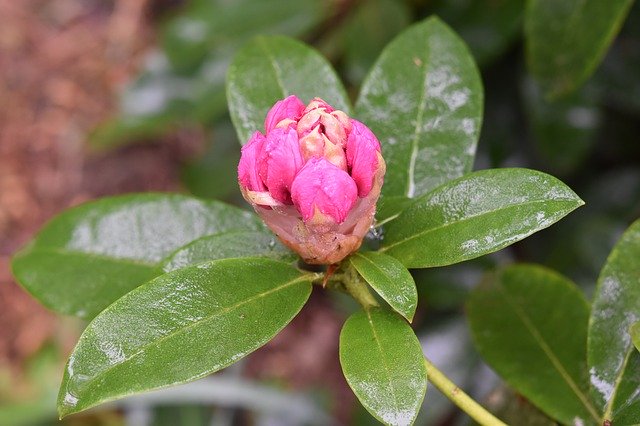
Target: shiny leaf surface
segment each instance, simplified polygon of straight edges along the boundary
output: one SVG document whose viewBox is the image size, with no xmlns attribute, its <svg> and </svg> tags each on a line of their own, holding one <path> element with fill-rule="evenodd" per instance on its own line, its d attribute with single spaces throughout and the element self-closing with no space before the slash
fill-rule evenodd
<svg viewBox="0 0 640 426">
<path fill-rule="evenodd" d="M 568 279 L 550 270 L 535 265 L 517 265 L 506 268 L 472 292 L 467 307 L 467 311 L 473 338 L 477 348 L 485 360 L 512 386 L 549 415 L 564 424 L 595 424 L 599 419 L 598 412 L 589 399 L 589 386 L 586 365 L 586 348 L 589 305 L 580 290 Z"/>
<path fill-rule="evenodd" d="M 565 1 L 547 0 L 532 0 L 527 3 L 525 15 L 525 35 L 528 64 L 532 73 L 551 96 L 559 96 L 573 91 L 591 75 L 602 59 L 610 44 L 622 25 L 633 0 L 613 0 L 605 2 L 601 0 L 569 0 Z"/>
<path fill-rule="evenodd" d="M 22 286 L 47 307 L 62 313 L 91 318 L 111 303 L 137 286 L 162 273 L 161 261 L 176 249 L 202 236 L 233 230 L 256 230 L 264 228 L 252 214 L 219 202 L 201 200 L 176 194 L 135 194 L 102 199 L 73 208 L 54 218 L 42 229 L 33 242 L 15 256 L 12 265 L 14 274 Z"/>
<path fill-rule="evenodd" d="M 399 261 L 392 257 L 379 252 L 363 252 L 353 254 L 349 259 L 350 263 L 375 291 L 396 311 L 411 322 L 417 306 L 417 291 L 415 283 L 410 273 Z"/>
<path fill-rule="evenodd" d="M 281 244 L 273 233 L 266 231 L 238 231 L 222 233 L 204 237 L 194 241 L 174 252 L 164 263 L 163 270 L 167 272 L 212 260 L 228 258 L 251 257 L 265 257 L 290 262 L 296 260 L 298 256 Z"/>
<path fill-rule="evenodd" d="M 356 117 L 370 127 L 380 141 L 387 166 L 383 197 L 396 196 L 416 197 L 451 179 L 456 178 L 471 170 L 482 119 L 483 92 L 479 73 L 466 46 L 452 30 L 436 18 L 430 18 L 405 30 L 387 46 L 365 80 L 356 107 Z"/>
<path fill-rule="evenodd" d="M 340 360 L 344 374 L 350 386 L 364 407 L 377 419 L 387 425 L 408 425 L 413 422 L 420 407 L 426 391 L 427 381 L 426 371 L 421 347 L 413 331 L 405 321 L 395 313 L 379 308 L 373 308 L 366 311 L 360 311 L 352 315 L 344 325 L 340 335 Z"/>
<path fill-rule="evenodd" d="M 531 169 L 489 169 L 475 172 L 443 185 L 417 200 L 387 226 L 381 250 L 399 260 L 408 268 L 443 266 L 478 257 L 505 247 L 551 225 L 582 204 L 582 200 L 568 187 L 552 176 Z"/>
<path fill-rule="evenodd" d="M 284 263 L 267 259 L 248 258 L 219 260 L 175 271 L 157 278 L 134 290 L 112 304 L 95 318 L 84 331 L 67 364 L 58 399 L 58 409 L 61 416 L 81 411 L 103 402 L 140 392 L 194 380 L 226 367 L 269 341 L 296 315 L 306 301 L 311 291 L 310 276 L 301 274 L 297 269 Z"/>
<path fill-rule="evenodd" d="M 254 131 L 264 132 L 264 120 L 269 109 L 279 100 L 293 94 L 299 97 L 305 104 L 315 97 L 320 97 L 337 109 L 350 113 L 349 101 L 342 84 L 329 63 L 318 52 L 298 41 L 283 36 L 259 36 L 251 41 L 237 53 L 227 73 L 227 96 L 230 113 L 241 144 L 247 142 Z"/>
<path fill-rule="evenodd" d="M 634 348 L 629 330 L 632 325 L 640 320 L 640 220 L 635 222 L 622 236 L 610 254 L 601 272 L 595 293 L 589 325 L 588 346 L 588 364 L 592 389 L 592 397 L 603 414 L 603 420 L 609 420 L 616 424 L 640 423 L 640 397 L 637 391 L 640 385 L 640 356 Z"/>
</svg>

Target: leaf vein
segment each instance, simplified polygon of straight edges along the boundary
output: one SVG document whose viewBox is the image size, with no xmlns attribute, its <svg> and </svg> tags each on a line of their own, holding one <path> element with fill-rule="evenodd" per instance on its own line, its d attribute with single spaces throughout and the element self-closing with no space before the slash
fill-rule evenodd
<svg viewBox="0 0 640 426">
<path fill-rule="evenodd" d="M 534 339 L 540 346 L 544 353 L 550 361 L 553 366 L 575 394 L 592 417 L 599 422 L 599 416 L 596 410 L 587 397 L 573 380 L 563 365 L 553 352 L 538 330 L 518 304 L 512 300 L 509 294 L 500 283 L 496 283 L 506 300 Z"/>
</svg>

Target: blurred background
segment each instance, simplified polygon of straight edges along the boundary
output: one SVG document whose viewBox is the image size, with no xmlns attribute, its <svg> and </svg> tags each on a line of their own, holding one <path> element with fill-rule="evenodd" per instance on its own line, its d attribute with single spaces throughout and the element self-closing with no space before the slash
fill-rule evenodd
<svg viewBox="0 0 640 426">
<path fill-rule="evenodd" d="M 82 322 L 48 313 L 13 281 L 9 267 L 11 254 L 27 242 L 49 218 L 68 207 L 97 197 L 137 191 L 179 191 L 242 205 L 235 174 L 240 149 L 227 114 L 224 87 L 225 71 L 236 49 L 253 36 L 262 33 L 291 35 L 313 45 L 332 61 L 354 100 L 361 82 L 386 43 L 412 23 L 436 13 L 466 40 L 481 70 L 485 87 L 485 116 L 475 168 L 520 166 L 542 170 L 563 179 L 588 203 L 555 226 L 498 253 L 459 265 L 414 273 L 421 297 L 414 325 L 427 355 L 463 388 L 516 424 L 522 409 L 532 413 L 531 424 L 554 424 L 506 387 L 480 360 L 469 339 L 463 306 L 467 292 L 496 266 L 513 262 L 539 262 L 573 278 L 590 297 L 602 264 L 619 235 L 640 213 L 640 6 L 637 2 L 596 74 L 575 93 L 555 101 L 546 100 L 527 70 L 522 37 L 523 0 L 0 0 L 0 425 L 56 425 L 55 399 L 64 363 L 83 327 Z M 114 403 L 61 421 L 69 425 L 227 425 L 376 424 L 356 401 L 341 374 L 337 349 L 340 326 L 354 305 L 342 297 L 315 289 L 309 305 L 277 338 L 240 363 L 216 375 L 191 384 Z M 431 387 L 416 425 L 461 425 L 470 422 Z"/>
</svg>

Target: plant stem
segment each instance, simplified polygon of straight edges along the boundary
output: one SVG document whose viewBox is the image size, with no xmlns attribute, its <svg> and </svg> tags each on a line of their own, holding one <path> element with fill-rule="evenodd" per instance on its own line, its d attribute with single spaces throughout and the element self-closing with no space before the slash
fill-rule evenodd
<svg viewBox="0 0 640 426">
<path fill-rule="evenodd" d="M 355 268 L 349 267 L 346 272 L 344 277 L 343 282 L 347 291 L 364 309 L 368 309 L 379 306 L 377 301 L 369 291 L 367 285 L 362 280 Z"/>
<path fill-rule="evenodd" d="M 448 398 L 462 410 L 466 413 L 473 419 L 483 426 L 507 426 L 506 424 L 494 416 L 458 387 L 425 357 L 425 362 L 428 380 L 434 385 Z"/>
</svg>

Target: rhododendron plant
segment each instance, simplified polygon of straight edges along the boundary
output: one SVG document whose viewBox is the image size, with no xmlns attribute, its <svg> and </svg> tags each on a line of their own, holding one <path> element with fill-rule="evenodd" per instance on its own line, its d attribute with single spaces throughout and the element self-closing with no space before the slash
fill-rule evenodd
<svg viewBox="0 0 640 426">
<path fill-rule="evenodd" d="M 385 425 L 413 424 L 425 397 L 428 380 L 481 425 L 505 425 L 448 379 L 423 353 L 432 349 L 431 339 L 419 340 L 411 326 L 419 300 L 412 268 L 434 268 L 467 261 L 502 249 L 553 224 L 584 203 L 565 183 L 543 172 L 521 168 L 472 170 L 483 115 L 483 89 L 480 74 L 465 44 L 450 28 L 434 17 L 409 28 L 388 45 L 361 87 L 354 106 L 328 61 L 303 43 L 281 36 L 258 37 L 239 50 L 229 67 L 226 86 L 229 111 L 242 147 L 237 176 L 232 171 L 228 177 L 256 213 L 217 201 L 176 194 L 137 194 L 104 199 L 78 206 L 56 217 L 12 261 L 13 272 L 25 289 L 47 306 L 59 312 L 91 320 L 67 362 L 57 406 L 61 417 L 135 393 L 196 380 L 238 361 L 276 336 L 304 308 L 314 285 L 348 294 L 355 302 L 339 337 L 339 360 L 347 382 L 366 410 Z M 640 358 L 628 333 L 633 326 L 640 346 L 638 280 L 640 273 L 640 220 L 625 234 L 605 267 L 592 307 L 570 281 L 537 266 L 512 267 L 486 276 L 466 306 L 477 350 L 517 392 L 561 424 L 638 424 L 639 420 L 637 381 Z M 362 244 L 369 230 L 376 238 Z"/>
<path fill-rule="evenodd" d="M 244 147 L 238 168 L 238 177 L 242 194 L 283 243 L 298 253 L 309 264 L 335 264 L 359 248 L 374 219 L 376 203 L 379 197 L 385 171 L 385 163 L 380 152 L 380 145 L 374 134 L 362 123 L 333 108 L 320 98 L 313 99 L 306 107 L 298 97 L 292 95 L 275 103 L 268 113 L 264 122 L 265 134 L 257 130 Z"/>
</svg>

